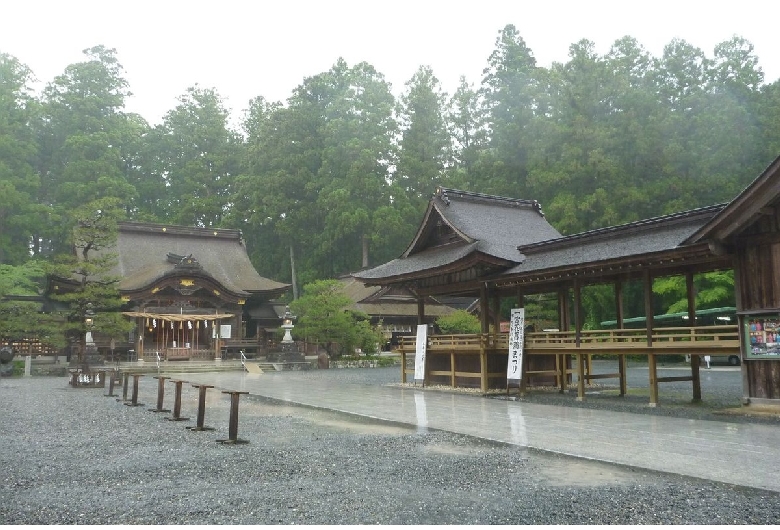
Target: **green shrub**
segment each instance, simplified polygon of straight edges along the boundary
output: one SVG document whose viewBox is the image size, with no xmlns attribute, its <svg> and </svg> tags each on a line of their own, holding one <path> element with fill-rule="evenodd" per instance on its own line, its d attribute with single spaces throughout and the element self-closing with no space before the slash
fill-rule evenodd
<svg viewBox="0 0 780 530">
<path fill-rule="evenodd" d="M 436 320 L 436 325 L 442 334 L 477 334 L 481 332 L 481 324 L 478 318 L 474 315 L 464 310 L 458 310 L 448 315 L 440 317 Z"/>
</svg>

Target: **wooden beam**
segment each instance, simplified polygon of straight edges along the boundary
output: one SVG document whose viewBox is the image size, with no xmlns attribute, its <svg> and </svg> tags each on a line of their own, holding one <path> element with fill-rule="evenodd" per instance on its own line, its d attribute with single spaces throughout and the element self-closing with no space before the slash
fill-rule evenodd
<svg viewBox="0 0 780 530">
<path fill-rule="evenodd" d="M 483 393 L 487 393 L 488 389 L 488 377 L 487 354 L 487 335 L 482 333 L 480 341 L 480 388 Z"/>
<path fill-rule="evenodd" d="M 574 297 L 574 314 L 575 336 L 575 341 L 576 347 L 579 347 L 581 342 L 582 320 L 581 290 L 581 284 L 576 278 L 573 285 Z"/>
<path fill-rule="evenodd" d="M 643 276 L 644 298 L 645 311 L 647 335 L 647 345 L 652 347 L 652 329 L 654 324 L 652 285 L 653 278 L 652 277 L 649 269 L 645 269 Z"/>
<path fill-rule="evenodd" d="M 658 403 L 658 391 L 657 368 L 657 364 L 656 355 L 651 352 L 648 356 L 649 388 L 650 386 L 650 398 L 649 407 L 656 407 Z"/>
<path fill-rule="evenodd" d="M 494 334 L 498 334 L 500 331 L 500 322 L 501 318 L 500 311 L 500 304 L 501 300 L 498 291 L 493 291 L 491 299 L 492 303 L 493 319 Z"/>
<path fill-rule="evenodd" d="M 489 333 L 488 304 L 488 293 L 487 286 L 484 282 L 480 288 L 480 313 L 481 332 L 484 334 Z"/>
<path fill-rule="evenodd" d="M 688 307 L 688 320 L 690 326 L 696 326 L 696 299 L 694 285 L 694 276 L 692 272 L 688 272 L 685 276 L 686 282 L 686 288 Z M 690 360 L 693 401 L 696 402 L 701 401 L 700 361 L 699 356 L 695 354 L 690 354 Z"/>
<path fill-rule="evenodd" d="M 623 329 L 624 325 L 624 309 L 623 288 L 623 284 L 620 280 L 616 280 L 614 284 L 615 296 L 616 320 L 617 326 L 616 324 L 617 329 Z"/>
</svg>

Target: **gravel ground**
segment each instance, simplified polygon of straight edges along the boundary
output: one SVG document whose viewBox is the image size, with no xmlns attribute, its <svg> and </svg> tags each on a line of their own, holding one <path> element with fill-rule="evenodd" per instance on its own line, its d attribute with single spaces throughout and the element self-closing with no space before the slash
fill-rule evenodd
<svg viewBox="0 0 780 530">
<path fill-rule="evenodd" d="M 107 389 L 70 388 L 64 377 L 37 377 L 0 380 L 0 477 L 0 524 L 591 524 L 776 524 L 780 518 L 780 494 L 549 454 L 445 432 L 423 430 L 276 402 L 250 395 L 241 396 L 239 436 L 250 443 L 225 446 L 214 441 L 228 436 L 229 400 L 216 390 L 208 394 L 205 423 L 216 431 L 194 432 L 185 428 L 196 423 L 165 421 L 170 413 L 153 413 L 157 381 L 142 377 L 139 396 L 146 406 L 129 407 L 106 395 Z M 312 376 L 330 378 L 335 383 L 398 384 L 398 369 L 319 370 Z M 182 394 L 182 415 L 195 416 L 197 391 L 186 384 Z M 533 392 L 528 399 L 543 402 L 561 399 L 556 392 Z M 634 412 L 655 414 L 668 407 L 648 408 L 645 401 Z M 607 409 L 617 399 L 588 399 Z M 572 396 L 563 395 L 566 406 L 578 406 Z"/>
</svg>

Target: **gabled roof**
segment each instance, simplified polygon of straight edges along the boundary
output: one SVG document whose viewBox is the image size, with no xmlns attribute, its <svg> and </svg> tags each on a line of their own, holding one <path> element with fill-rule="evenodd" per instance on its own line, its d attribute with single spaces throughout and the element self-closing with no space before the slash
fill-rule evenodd
<svg viewBox="0 0 780 530">
<path fill-rule="evenodd" d="M 501 275 L 505 276 L 529 272 L 599 263 L 631 257 L 671 251 L 681 248 L 686 240 L 722 210 L 725 205 L 717 205 L 590 231 L 519 247 L 519 251 L 526 255 L 526 260 Z"/>
<path fill-rule="evenodd" d="M 721 243 L 736 235 L 766 213 L 766 208 L 771 204 L 777 202 L 780 195 L 780 157 L 778 157 L 750 184 L 736 197 L 702 227 L 686 239 L 686 243 L 692 243 L 710 240 Z"/>
<path fill-rule="evenodd" d="M 445 188 L 439 188 L 429 203 L 427 211 L 415 237 L 401 257 L 378 267 L 353 274 L 358 279 L 367 280 L 419 274 L 444 266 L 460 266 L 465 269 L 481 261 L 504 268 L 523 261 L 523 257 L 516 246 L 560 237 L 560 233 L 546 221 L 538 202 L 487 195 Z"/>
<path fill-rule="evenodd" d="M 121 277 L 119 291 L 131 291 L 143 289 L 166 277 L 178 274 L 185 275 L 189 274 L 209 277 L 234 294 L 244 296 L 259 294 L 269 297 L 274 297 L 282 294 L 289 289 L 289 285 L 268 279 L 259 275 L 250 261 L 239 230 L 195 228 L 147 223 L 122 222 L 119 226 L 116 248 L 118 263 L 113 273 Z"/>
<path fill-rule="evenodd" d="M 394 287 L 367 286 L 351 277 L 342 279 L 344 293 L 354 301 L 354 309 L 361 311 L 371 316 L 378 316 L 386 318 L 399 317 L 416 317 L 418 310 L 416 297 L 406 289 Z M 432 317 L 447 315 L 453 312 L 454 308 L 442 304 L 430 297 L 425 298 L 425 315 Z"/>
</svg>

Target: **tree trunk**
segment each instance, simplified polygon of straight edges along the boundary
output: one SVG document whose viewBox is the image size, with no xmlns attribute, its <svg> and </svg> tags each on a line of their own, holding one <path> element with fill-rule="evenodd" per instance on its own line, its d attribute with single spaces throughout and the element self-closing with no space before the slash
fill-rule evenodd
<svg viewBox="0 0 780 530">
<path fill-rule="evenodd" d="M 295 261 L 294 248 L 292 244 L 290 244 L 290 252 L 291 272 L 293 295 L 294 300 L 297 300 L 299 298 L 297 282 L 296 275 Z"/>
<path fill-rule="evenodd" d="M 367 268 L 369 264 L 369 237 L 364 234 L 362 238 L 362 268 Z"/>
</svg>

